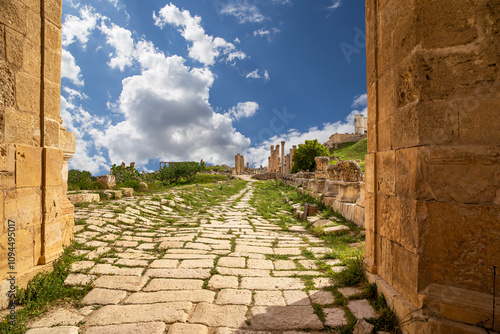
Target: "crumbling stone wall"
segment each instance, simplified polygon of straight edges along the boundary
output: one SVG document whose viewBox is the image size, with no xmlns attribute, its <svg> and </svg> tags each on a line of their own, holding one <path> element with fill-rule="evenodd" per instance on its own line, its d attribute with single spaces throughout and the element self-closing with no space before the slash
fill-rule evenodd
<svg viewBox="0 0 500 334">
<path fill-rule="evenodd" d="M 7 227 L 10 221 L 15 224 L 15 260 L 16 283 L 21 286 L 40 269 L 58 257 L 64 246 L 70 243 L 74 230 L 73 206 L 67 198 L 67 164 L 74 152 L 76 138 L 64 128 L 59 114 L 61 66 L 61 19 L 62 5 L 61 0 L 0 0 L 0 213 L 2 224 L 0 231 L 0 291 L 5 287 L 9 271 L 14 271 L 8 266 L 7 249 Z M 6 306 L 6 295 L 0 294 L 0 309 Z"/>
<path fill-rule="evenodd" d="M 303 172 L 284 176 L 279 179 L 289 185 L 300 187 L 301 191 L 320 200 L 327 206 L 331 206 L 334 210 L 342 215 L 348 220 L 352 221 L 359 226 L 364 226 L 365 211 L 364 210 L 364 183 L 362 179 L 362 172 L 358 163 L 354 161 L 341 161 L 334 165 L 328 165 L 329 157 L 316 157 L 317 168 L 316 172 Z"/>
<path fill-rule="evenodd" d="M 366 158 L 365 226 L 366 230 L 366 263 L 372 279 L 385 294 L 389 304 L 405 322 L 403 331 L 407 333 L 484 333 L 479 327 L 500 331 L 500 277 L 498 267 L 500 263 L 500 173 L 500 140 L 499 95 L 500 1 L 444 0 L 436 1 L 366 0 L 368 108 L 368 154 Z"/>
</svg>

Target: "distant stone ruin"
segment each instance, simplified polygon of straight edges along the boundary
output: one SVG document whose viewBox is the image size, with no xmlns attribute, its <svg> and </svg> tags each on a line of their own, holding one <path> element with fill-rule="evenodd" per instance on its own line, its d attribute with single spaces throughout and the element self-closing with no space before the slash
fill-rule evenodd
<svg viewBox="0 0 500 334">
<path fill-rule="evenodd" d="M 334 210 L 359 226 L 363 227 L 365 222 L 364 207 L 364 189 L 363 174 L 358 163 L 353 161 L 341 161 L 334 165 L 329 165 L 329 157 L 317 157 L 315 159 L 318 169 L 314 172 L 302 172 L 284 176 L 280 178 L 285 184 L 297 186 L 304 193 L 316 198 L 327 206 L 331 206 Z"/>
</svg>

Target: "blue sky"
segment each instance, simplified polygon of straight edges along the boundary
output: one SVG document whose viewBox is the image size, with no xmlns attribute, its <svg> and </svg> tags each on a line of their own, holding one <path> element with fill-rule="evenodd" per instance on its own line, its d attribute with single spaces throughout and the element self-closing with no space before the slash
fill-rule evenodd
<svg viewBox="0 0 500 334">
<path fill-rule="evenodd" d="M 366 98 L 364 0 L 180 0 L 176 1 L 142 0 L 63 0 L 63 36 L 61 110 L 64 125 L 77 136 L 76 154 L 70 161 L 70 168 L 90 171 L 95 175 L 107 174 L 112 164 L 135 162 L 139 170 L 156 170 L 159 161 L 204 161 L 215 164 L 234 164 L 234 155 L 240 152 L 251 165 L 266 165 L 270 146 L 287 140 L 287 149 L 313 138 L 325 142 L 332 133 L 353 133 L 354 113 L 366 113 Z"/>
</svg>

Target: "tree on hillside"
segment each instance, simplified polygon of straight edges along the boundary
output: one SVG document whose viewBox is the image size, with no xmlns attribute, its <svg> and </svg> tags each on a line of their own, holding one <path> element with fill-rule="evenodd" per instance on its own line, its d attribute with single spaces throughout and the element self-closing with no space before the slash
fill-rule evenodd
<svg viewBox="0 0 500 334">
<path fill-rule="evenodd" d="M 306 140 L 304 144 L 300 144 L 294 153 L 293 158 L 293 164 L 291 172 L 294 173 L 298 172 L 302 170 L 308 170 L 312 172 L 316 170 L 316 163 L 314 159 L 315 157 L 324 156 L 329 156 L 329 152 L 327 148 L 321 144 L 316 140 Z"/>
<path fill-rule="evenodd" d="M 192 181 L 194 178 L 197 172 L 202 171 L 202 167 L 198 163 L 194 162 L 181 162 L 179 163 L 173 163 L 162 167 L 157 174 L 157 178 L 165 184 L 169 184 L 180 181 L 181 179 L 185 181 Z"/>
</svg>

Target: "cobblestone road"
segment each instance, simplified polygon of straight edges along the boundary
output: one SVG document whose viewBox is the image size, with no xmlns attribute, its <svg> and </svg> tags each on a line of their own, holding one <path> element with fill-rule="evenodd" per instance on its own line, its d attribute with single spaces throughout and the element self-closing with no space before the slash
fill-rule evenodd
<svg viewBox="0 0 500 334">
<path fill-rule="evenodd" d="M 255 187 L 250 183 L 235 195 L 208 209 L 198 211 L 183 204 L 183 199 L 174 194 L 167 198 L 149 196 L 137 198 L 125 198 L 114 202 L 114 206 L 77 208 L 75 218 L 86 224 L 76 226 L 75 240 L 86 248 L 76 252 L 86 260 L 75 262 L 65 284 L 75 285 L 93 282 L 93 288 L 83 299 L 84 306 L 77 310 L 69 307 L 56 309 L 33 323 L 29 334 L 50 333 L 168 333 L 172 334 L 299 333 L 304 329 L 310 333 L 323 332 L 329 327 L 338 327 L 347 324 L 343 308 L 334 307 L 335 298 L 331 291 L 323 289 L 330 287 L 332 282 L 317 269 L 317 263 L 302 256 L 305 249 L 320 257 L 329 250 L 322 246 L 321 240 L 310 235 L 299 225 L 287 232 L 261 217 L 250 204 Z M 373 311 L 366 300 L 352 300 L 348 308 L 358 317 L 370 317 Z M 353 287 L 342 291 L 347 296 L 361 292 Z M 324 260 L 335 269 L 340 270 L 337 260 Z M 173 209 L 181 207 L 189 211 L 187 215 Z M 208 194 L 211 189 L 199 187 Z M 117 213 L 117 205 L 124 209 Z M 48 328 L 55 325 L 66 325 L 54 328 Z"/>
</svg>

